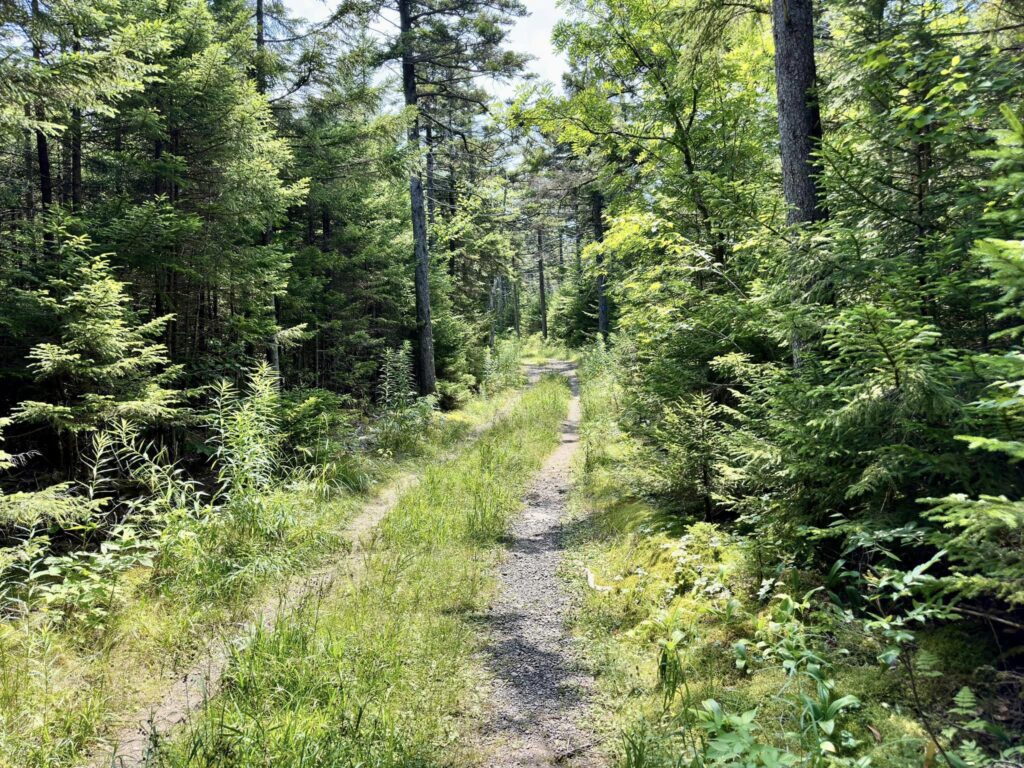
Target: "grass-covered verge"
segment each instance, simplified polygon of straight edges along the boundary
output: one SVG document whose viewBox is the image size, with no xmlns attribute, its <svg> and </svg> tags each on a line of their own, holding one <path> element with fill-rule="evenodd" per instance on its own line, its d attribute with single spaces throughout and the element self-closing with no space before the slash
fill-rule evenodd
<svg viewBox="0 0 1024 768">
<path fill-rule="evenodd" d="M 173 503 L 162 503 L 161 527 L 110 539 L 101 549 L 66 558 L 46 567 L 60 570 L 60 579 L 39 567 L 21 582 L 33 606 L 0 620 L 0 767 L 23 768 L 78 765 L 96 739 L 108 736 L 121 718 L 149 700 L 166 685 L 169 674 L 186 666 L 211 637 L 231 633 L 288 578 L 347 548 L 343 528 L 383 484 L 446 457 L 466 436 L 512 403 L 517 393 L 510 390 L 486 399 L 473 399 L 458 411 L 433 417 L 429 429 L 419 430 L 414 455 L 377 451 L 359 461 L 361 491 L 331 481 L 331 462 L 299 466 L 283 460 L 268 473 L 268 483 L 257 488 L 253 478 L 263 470 L 261 437 L 267 434 L 258 421 L 247 426 L 245 412 L 235 413 L 232 433 L 226 441 L 225 464 L 235 461 L 231 497 L 215 503 L 180 478 L 169 478 L 165 490 Z"/>
<path fill-rule="evenodd" d="M 583 364 L 583 463 L 578 473 L 572 513 L 580 521 L 565 572 L 581 594 L 573 625 L 598 680 L 600 727 L 608 733 L 613 765 L 629 768 L 681 766 L 876 766 L 883 767 L 989 765 L 996 756 L 1020 760 L 1011 726 L 1020 702 L 1006 696 L 1005 652 L 984 627 L 961 621 L 897 624 L 899 612 L 914 609 L 911 595 L 891 603 L 892 615 L 880 617 L 845 609 L 829 575 L 776 566 L 770 547 L 735 524 L 706 522 L 670 514 L 636 492 L 635 463 L 644 450 L 617 428 L 620 395 L 607 369 Z"/>
<path fill-rule="evenodd" d="M 165 766 L 405 766 L 457 766 L 467 759 L 479 686 L 480 615 L 493 591 L 492 570 L 511 516 L 518 511 L 528 482 L 558 440 L 559 426 L 566 413 L 568 390 L 564 381 L 548 378 L 525 394 L 514 410 L 459 456 L 426 469 L 420 486 L 406 493 L 382 522 L 375 546 L 354 579 L 280 619 L 274 629 L 259 634 L 233 657 L 222 691 L 181 735 L 154 758 L 154 764 Z"/>
</svg>

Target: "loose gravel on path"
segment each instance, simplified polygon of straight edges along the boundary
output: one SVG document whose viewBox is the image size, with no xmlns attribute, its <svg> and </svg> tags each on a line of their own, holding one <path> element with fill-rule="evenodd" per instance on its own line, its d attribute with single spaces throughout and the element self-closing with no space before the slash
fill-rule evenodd
<svg viewBox="0 0 1024 768">
<path fill-rule="evenodd" d="M 564 549 L 563 524 L 571 482 L 571 460 L 577 449 L 580 412 L 577 381 L 572 367 L 565 363 L 546 367 L 569 376 L 573 392 L 560 444 L 550 456 L 525 497 L 526 507 L 511 529 L 508 554 L 500 566 L 500 592 L 488 616 L 491 635 L 488 665 L 494 677 L 490 714 L 483 731 L 483 765 L 492 768 L 539 768 L 549 766 L 603 766 L 594 736 L 587 731 L 585 723 L 593 681 L 576 662 L 564 624 L 570 605 L 557 573 Z"/>
</svg>

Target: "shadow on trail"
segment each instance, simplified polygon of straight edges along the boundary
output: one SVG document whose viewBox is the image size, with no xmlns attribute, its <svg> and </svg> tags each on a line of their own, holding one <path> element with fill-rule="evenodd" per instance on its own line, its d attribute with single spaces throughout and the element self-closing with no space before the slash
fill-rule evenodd
<svg viewBox="0 0 1024 768">
<path fill-rule="evenodd" d="M 492 710 L 484 728 L 488 768 L 540 768 L 558 765 L 601 766 L 601 758 L 593 753 L 594 737 L 583 728 L 592 681 L 573 657 L 571 639 L 563 626 L 571 605 L 557 574 L 568 538 L 577 533 L 574 525 L 563 525 L 571 482 L 571 460 L 579 444 L 579 400 L 574 364 L 552 363 L 528 368 L 529 377 L 560 373 L 568 378 L 573 395 L 567 420 L 562 425 L 561 443 L 555 448 L 524 498 L 525 508 L 514 522 L 506 540 L 507 554 L 499 567 L 501 590 L 491 610 L 479 617 L 491 639 L 487 651 L 487 663 L 493 677 Z"/>
</svg>

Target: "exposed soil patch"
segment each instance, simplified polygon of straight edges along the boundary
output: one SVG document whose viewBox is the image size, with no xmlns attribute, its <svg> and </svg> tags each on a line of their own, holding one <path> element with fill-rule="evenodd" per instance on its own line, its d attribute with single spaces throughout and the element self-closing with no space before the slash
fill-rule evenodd
<svg viewBox="0 0 1024 768">
<path fill-rule="evenodd" d="M 491 631 L 488 664 L 494 676 L 490 717 L 484 728 L 484 765 L 494 768 L 518 768 L 550 766 L 601 766 L 603 762 L 594 737 L 585 727 L 593 681 L 572 655 L 572 642 L 564 627 L 570 604 L 557 574 L 564 549 L 563 523 L 570 486 L 571 459 L 577 449 L 580 412 L 577 383 L 571 364 L 559 364 L 546 367 L 569 376 L 573 394 L 559 447 L 551 454 L 525 497 L 526 507 L 511 529 L 508 555 L 500 566 L 500 592 L 488 616 Z"/>
</svg>

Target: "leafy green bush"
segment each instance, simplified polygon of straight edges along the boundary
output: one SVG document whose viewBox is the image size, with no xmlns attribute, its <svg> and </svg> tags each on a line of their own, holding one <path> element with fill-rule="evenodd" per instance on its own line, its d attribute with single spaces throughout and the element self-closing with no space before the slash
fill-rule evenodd
<svg viewBox="0 0 1024 768">
<path fill-rule="evenodd" d="M 78 632 L 93 632 L 104 628 L 117 604 L 120 577 L 133 568 L 152 566 L 155 542 L 142 536 L 133 527 L 122 525 L 114 529 L 100 544 L 97 551 L 79 550 L 63 555 L 46 557 L 42 562 L 43 568 L 33 569 L 28 578 L 29 591 L 34 603 L 48 611 L 56 612 L 59 624 Z"/>
</svg>

